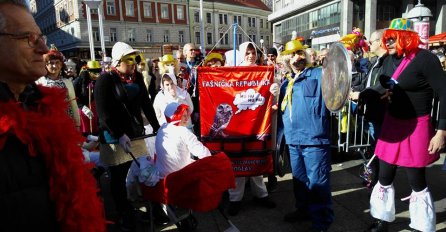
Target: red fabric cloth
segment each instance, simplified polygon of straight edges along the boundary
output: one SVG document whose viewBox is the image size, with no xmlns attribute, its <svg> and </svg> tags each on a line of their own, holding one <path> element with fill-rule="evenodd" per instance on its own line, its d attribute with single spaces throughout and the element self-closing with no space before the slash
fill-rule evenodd
<svg viewBox="0 0 446 232">
<path fill-rule="evenodd" d="M 215 155 L 201 159 L 179 170 L 168 175 L 165 179 L 161 181 L 154 187 L 150 187 L 144 186 L 143 190 L 144 198 L 154 201 L 169 204 L 199 212 L 205 212 L 217 208 L 222 196 L 223 192 L 231 188 L 235 188 L 235 178 L 232 169 L 232 164 L 228 157 L 223 153 L 219 153 Z"/>
<path fill-rule="evenodd" d="M 82 111 L 82 107 L 79 108 L 80 118 L 80 130 L 82 133 L 91 134 L 98 134 L 99 132 L 97 115 L 96 110 L 96 105 L 94 101 L 92 101 L 90 110 L 93 112 L 92 125 L 91 132 L 90 129 L 90 120 Z"/>
<path fill-rule="evenodd" d="M 5 139 L 14 134 L 21 142 L 28 145 L 30 154 L 34 156 L 41 155 L 45 161 L 49 178 L 50 188 L 50 199 L 55 203 L 56 214 L 61 231 L 68 232 L 99 232 L 106 231 L 103 204 L 97 194 L 98 192 L 96 181 L 91 174 L 91 165 L 86 164 L 79 144 L 83 143 L 83 138 L 76 129 L 73 121 L 66 112 L 69 103 L 65 101 L 66 92 L 62 89 L 38 86 L 43 98 L 38 101 L 38 109 L 34 111 L 25 111 L 21 105 L 14 101 L 0 102 L 0 149 L 2 149 Z"/>
</svg>

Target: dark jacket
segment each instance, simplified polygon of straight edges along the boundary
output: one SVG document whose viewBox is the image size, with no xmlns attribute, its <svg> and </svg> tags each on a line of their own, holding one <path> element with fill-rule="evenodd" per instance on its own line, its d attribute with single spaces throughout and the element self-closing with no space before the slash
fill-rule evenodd
<svg viewBox="0 0 446 232">
<path fill-rule="evenodd" d="M 361 92 L 359 96 L 359 107 L 358 111 L 364 114 L 364 116 L 368 121 L 378 123 L 382 123 L 386 109 L 387 104 L 385 99 L 381 99 L 381 96 L 387 91 L 380 85 L 379 77 L 382 73 L 382 67 L 384 59 L 387 55 L 378 58 L 371 64 L 369 73 L 367 75 L 366 89 Z"/>
<path fill-rule="evenodd" d="M 147 119 L 155 132 L 159 129 L 160 126 L 157 120 L 153 107 L 143 80 L 143 76 L 137 71 L 134 82 L 138 95 L 131 97 L 128 93 L 118 74 L 113 71 L 102 74 L 96 81 L 94 92 L 98 115 L 101 141 L 105 142 L 102 137 L 106 131 L 115 138 L 119 139 L 123 134 L 127 134 L 131 138 L 142 136 L 142 134 L 135 134 L 133 129 L 132 122 L 135 118 L 140 125 L 143 125 L 143 119 L 141 114 L 141 110 L 143 111 Z"/>
<path fill-rule="evenodd" d="M 58 231 L 56 221 L 54 204 L 50 201 L 49 194 L 49 180 L 43 159 L 40 155 L 34 156 L 30 156 L 28 146 L 24 144 L 14 136 L 10 136 L 6 138 L 4 146 L 0 147 L 0 231 Z M 0 101 L 5 102 L 12 98 L 12 95 L 7 87 L 0 83 Z M 35 86 L 28 88 L 27 92 L 32 94 L 21 101 L 26 103 L 29 98 L 38 97 L 38 93 L 34 94 L 32 92 L 37 90 Z"/>
</svg>

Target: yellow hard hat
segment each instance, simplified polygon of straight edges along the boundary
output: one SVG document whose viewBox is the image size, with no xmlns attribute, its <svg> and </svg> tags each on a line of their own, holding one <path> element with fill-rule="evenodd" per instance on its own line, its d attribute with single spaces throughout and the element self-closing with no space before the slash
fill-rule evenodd
<svg viewBox="0 0 446 232">
<path fill-rule="evenodd" d="M 160 62 L 166 63 L 170 63 L 175 61 L 175 60 L 173 56 L 174 55 L 169 54 L 164 55 L 162 58 L 161 56 Z"/>
<path fill-rule="evenodd" d="M 285 45 L 285 50 L 281 52 L 281 55 L 288 55 L 299 50 L 304 50 L 305 48 L 301 43 L 299 40 L 294 40 L 287 42 Z"/>
<path fill-rule="evenodd" d="M 205 59 L 204 63 L 208 63 L 207 62 L 213 59 L 217 59 L 218 60 L 223 61 L 223 56 L 219 53 L 213 52 L 209 54 L 208 54 Z"/>
<path fill-rule="evenodd" d="M 93 60 L 92 61 L 88 61 L 87 64 L 87 68 L 90 69 L 100 69 L 102 68 L 99 62 L 100 61 Z"/>
</svg>

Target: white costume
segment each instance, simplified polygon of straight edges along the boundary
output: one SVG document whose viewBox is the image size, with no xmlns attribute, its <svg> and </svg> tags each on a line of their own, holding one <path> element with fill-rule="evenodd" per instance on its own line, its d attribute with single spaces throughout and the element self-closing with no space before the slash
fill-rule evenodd
<svg viewBox="0 0 446 232">
<path fill-rule="evenodd" d="M 229 194 L 229 201 L 234 202 L 241 201 L 243 197 L 244 193 L 246 180 L 249 178 L 250 180 L 251 190 L 253 195 L 258 198 L 263 198 L 268 196 L 268 194 L 265 183 L 264 183 L 262 174 L 258 176 L 242 177 L 236 177 L 236 188 L 228 190 Z M 246 42 L 239 45 L 240 50 L 240 56 L 243 57 L 243 61 L 241 62 L 240 66 L 257 66 L 254 64 L 248 64 L 244 59 L 248 45 L 252 42 Z M 253 45 L 255 49 L 255 45 L 253 44 Z"/>
<path fill-rule="evenodd" d="M 160 175 L 160 177 L 163 177 L 186 166 L 195 161 L 191 158 L 191 154 L 200 158 L 206 157 L 211 155 L 210 151 L 204 146 L 190 130 L 183 126 L 178 126 L 168 123 L 164 123 L 158 131 L 156 138 L 155 147 L 157 156 L 155 164 Z"/>
<path fill-rule="evenodd" d="M 179 104 L 186 104 L 189 108 L 189 116 L 194 110 L 192 101 L 189 93 L 185 90 L 177 87 L 177 82 L 176 78 L 173 74 L 169 73 L 168 74 L 176 88 L 176 96 L 174 97 L 169 93 L 163 90 L 159 91 L 154 100 L 153 106 L 155 111 L 156 116 L 160 125 L 166 122 L 164 111 L 166 107 L 169 103 L 175 102 Z M 188 128 L 192 128 L 192 123 L 190 117 L 186 126 Z"/>
</svg>

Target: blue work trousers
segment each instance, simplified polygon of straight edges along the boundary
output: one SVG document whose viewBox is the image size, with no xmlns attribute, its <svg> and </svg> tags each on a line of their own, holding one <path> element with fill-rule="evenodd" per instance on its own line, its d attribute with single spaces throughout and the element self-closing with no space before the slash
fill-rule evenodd
<svg viewBox="0 0 446 232">
<path fill-rule="evenodd" d="M 313 145 L 309 146 L 297 145 L 288 145 L 289 149 L 293 180 L 293 187 L 297 210 L 306 211 L 310 213 L 314 229 L 327 230 L 333 221 L 334 219 L 334 213 L 332 207 L 330 180 L 331 161 L 330 146 L 328 145 Z"/>
</svg>

